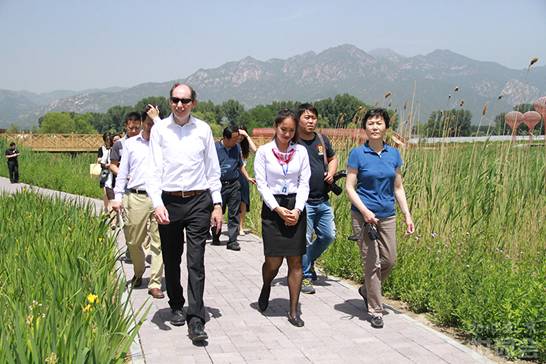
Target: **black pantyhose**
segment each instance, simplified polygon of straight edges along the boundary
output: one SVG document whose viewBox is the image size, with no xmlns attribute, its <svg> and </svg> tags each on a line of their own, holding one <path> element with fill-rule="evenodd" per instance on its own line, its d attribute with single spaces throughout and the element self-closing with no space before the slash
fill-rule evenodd
<svg viewBox="0 0 546 364">
<path fill-rule="evenodd" d="M 302 256 L 292 256 L 286 258 L 288 266 L 288 282 L 290 302 L 290 315 L 293 317 L 297 317 L 298 309 L 299 298 L 303 276 L 302 267 Z M 276 276 L 281 265 L 284 257 L 265 257 L 265 261 L 262 268 L 263 287 L 270 288 L 272 281 Z"/>
</svg>

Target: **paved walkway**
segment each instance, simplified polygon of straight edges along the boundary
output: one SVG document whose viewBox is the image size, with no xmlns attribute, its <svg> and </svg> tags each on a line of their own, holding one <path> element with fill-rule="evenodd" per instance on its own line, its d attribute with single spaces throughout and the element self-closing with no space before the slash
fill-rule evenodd
<svg viewBox="0 0 546 364">
<path fill-rule="evenodd" d="M 140 331 L 138 341 L 131 348 L 134 363 L 275 363 L 283 362 L 302 363 L 480 363 L 489 362 L 486 358 L 452 339 L 406 316 L 387 307 L 388 314 L 384 317 L 385 327 L 379 330 L 371 328 L 368 315 L 362 312 L 364 306 L 355 286 L 345 281 L 330 277 L 320 276 L 316 286 L 316 295 L 302 295 L 300 301 L 305 327 L 296 328 L 289 324 L 286 318 L 288 307 L 288 289 L 286 283 L 286 263 L 272 286 L 270 308 L 263 314 L 257 310 L 257 300 L 261 286 L 261 265 L 263 261 L 263 251 L 260 239 L 252 234 L 240 238 L 241 252 L 228 251 L 224 246 L 207 246 L 205 262 L 206 266 L 205 305 L 209 317 L 205 328 L 209 336 L 208 342 L 202 346 L 194 346 L 187 336 L 187 326 L 175 327 L 169 324 L 170 312 L 167 299 L 155 300 L 146 293 L 148 271 L 144 274 L 143 287 L 134 291 L 129 295 L 135 310 L 143 305 L 151 307 Z M 133 276 L 132 265 L 121 262 L 127 281 Z M 0 189 L 15 190 L 5 178 L 0 178 Z M 183 288 L 187 283 L 185 257 L 182 259 Z M 120 233 L 119 246 L 123 247 L 123 237 Z M 99 208 L 101 201 L 92 200 Z M 64 193 L 65 197 L 78 198 Z"/>
</svg>

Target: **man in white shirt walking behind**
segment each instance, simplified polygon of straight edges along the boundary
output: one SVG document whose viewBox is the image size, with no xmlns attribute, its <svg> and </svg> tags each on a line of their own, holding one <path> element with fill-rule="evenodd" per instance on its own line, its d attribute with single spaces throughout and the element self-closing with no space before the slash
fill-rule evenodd
<svg viewBox="0 0 546 364">
<path fill-rule="evenodd" d="M 205 314 L 203 299 L 205 278 L 204 257 L 206 241 L 211 224 L 218 232 L 222 223 L 221 172 L 211 129 L 207 123 L 192 116 L 191 111 L 197 104 L 195 91 L 189 86 L 184 84 L 175 84 L 170 90 L 170 105 L 172 113 L 156 125 L 152 131 L 150 142 L 152 154 L 152 165 L 147 182 L 147 189 L 151 196 L 159 229 L 165 269 L 165 277 L 169 302 L 172 312 L 171 325 L 181 326 L 188 322 L 189 337 L 195 343 L 204 341 L 209 337 L 204 330 Z M 180 280 L 180 267 L 184 244 L 184 230 L 187 244 L 188 293 L 188 308 L 185 315 L 183 308 L 185 301 Z"/>
<path fill-rule="evenodd" d="M 134 276 L 131 281 L 133 289 L 142 285 L 142 279 L 145 269 L 145 253 L 143 245 L 149 233 L 151 241 L 150 245 L 151 257 L 151 271 L 148 286 L 148 293 L 157 299 L 165 298 L 161 288 L 161 278 L 163 270 L 163 264 L 160 240 L 157 221 L 154 219 L 152 202 L 146 191 L 146 176 L 149 166 L 150 151 L 149 144 L 150 134 L 154 123 L 154 119 L 159 120 L 159 110 L 149 104 L 146 111 L 142 116 L 144 122 L 143 128 L 139 135 L 126 140 L 124 144 L 124 156 L 121 160 L 114 190 L 115 197 L 111 207 L 116 211 L 125 214 L 125 222 L 123 230 L 134 268 Z M 127 192 L 126 199 L 122 200 L 125 192 Z"/>
</svg>

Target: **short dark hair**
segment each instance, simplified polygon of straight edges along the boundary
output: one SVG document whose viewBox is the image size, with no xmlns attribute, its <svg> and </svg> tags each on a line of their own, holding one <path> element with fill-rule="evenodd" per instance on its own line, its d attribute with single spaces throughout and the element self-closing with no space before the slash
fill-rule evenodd
<svg viewBox="0 0 546 364">
<path fill-rule="evenodd" d="M 140 113 L 140 117 L 143 123 L 146 119 L 147 118 L 148 118 L 147 112 L 145 111 L 144 111 Z"/>
<path fill-rule="evenodd" d="M 14 142 L 12 142 L 8 145 L 11 147 L 16 145 L 16 143 Z"/>
<path fill-rule="evenodd" d="M 364 116 L 362 123 L 362 127 L 365 128 L 366 126 L 367 120 L 373 117 L 379 116 L 383 118 L 384 121 L 387 129 L 390 125 L 390 118 L 388 113 L 386 109 L 382 108 L 374 108 L 369 110 L 368 110 Z"/>
<path fill-rule="evenodd" d="M 125 124 L 128 124 L 129 121 L 135 121 L 142 122 L 141 114 L 137 112 L 133 111 L 133 112 L 128 113 L 125 118 Z"/>
<path fill-rule="evenodd" d="M 144 109 L 140 114 L 142 122 L 145 122 L 147 118 L 149 118 L 148 114 L 147 113 L 151 108 L 151 106 L 150 105 L 146 105 Z"/>
<path fill-rule="evenodd" d="M 298 119 L 296 118 L 296 114 L 291 110 L 286 108 L 281 110 L 280 110 L 274 120 L 274 128 L 277 128 L 279 124 L 283 122 L 285 119 L 290 118 L 294 120 L 295 124 L 295 132 L 294 136 L 291 141 L 294 142 L 296 141 L 298 128 Z"/>
<path fill-rule="evenodd" d="M 239 129 L 235 126 L 229 126 L 223 129 L 223 137 L 227 139 L 231 139 L 233 133 L 239 133 Z"/>
<path fill-rule="evenodd" d="M 297 114 L 296 112 L 297 120 L 301 119 L 300 118 L 302 114 L 303 115 L 305 111 L 308 111 L 312 113 L 317 117 L 318 117 L 318 112 L 314 105 L 313 105 L 309 103 L 303 103 L 298 106 Z"/>
<path fill-rule="evenodd" d="M 194 89 L 189 85 L 181 83 L 175 83 L 170 90 L 169 95 L 170 99 L 172 97 L 174 89 L 179 86 L 183 85 L 187 86 L 190 90 L 191 94 L 190 98 L 191 96 L 192 101 L 196 99 L 196 93 Z"/>
</svg>

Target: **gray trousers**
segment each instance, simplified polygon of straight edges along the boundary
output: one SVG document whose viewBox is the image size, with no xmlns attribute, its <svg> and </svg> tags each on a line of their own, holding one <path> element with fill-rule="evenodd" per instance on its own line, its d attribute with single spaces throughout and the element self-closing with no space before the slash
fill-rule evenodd
<svg viewBox="0 0 546 364">
<path fill-rule="evenodd" d="M 396 261 L 397 254 L 396 245 L 396 216 L 380 219 L 377 228 L 379 235 L 379 240 L 370 240 L 366 231 L 364 219 L 360 213 L 351 211 L 352 217 L 353 227 L 360 230 L 360 234 L 358 242 L 361 254 L 369 311 L 373 315 L 382 315 L 383 310 L 382 303 L 382 284 L 388 277 Z"/>
</svg>

